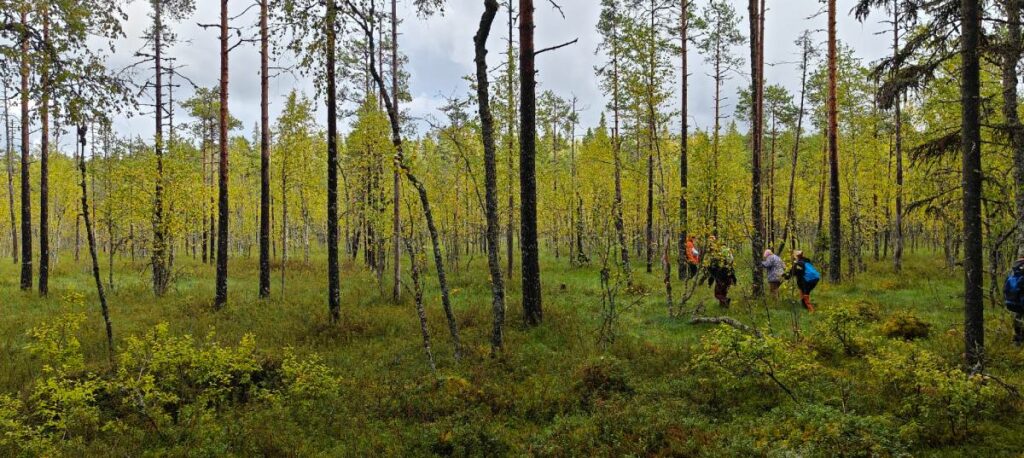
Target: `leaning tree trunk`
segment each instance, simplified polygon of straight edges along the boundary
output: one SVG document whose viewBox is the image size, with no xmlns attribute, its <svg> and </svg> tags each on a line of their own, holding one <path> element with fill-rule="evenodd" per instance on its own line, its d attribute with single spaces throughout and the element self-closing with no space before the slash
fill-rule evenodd
<svg viewBox="0 0 1024 458">
<path fill-rule="evenodd" d="M 477 85 L 477 96 L 482 129 L 485 169 L 486 232 L 486 246 L 492 289 L 493 328 L 491 337 L 492 355 L 500 351 L 503 345 L 503 326 L 505 311 L 504 283 L 499 256 L 499 237 L 500 225 L 498 213 L 496 150 L 494 134 L 494 121 L 490 106 L 490 99 L 486 57 L 487 53 L 486 44 L 495 17 L 499 7 L 497 0 L 484 0 L 484 9 L 477 33 L 474 38 Z"/>
<path fill-rule="evenodd" d="M 404 144 L 401 133 L 398 114 L 392 98 L 381 75 L 376 68 L 374 54 L 375 44 L 372 27 L 365 22 L 361 22 L 369 46 L 370 74 L 380 93 L 390 121 L 392 141 L 395 151 L 395 161 L 418 194 L 431 240 L 438 280 L 442 298 L 442 304 L 453 343 L 455 360 L 460 360 L 462 356 L 462 349 L 457 324 L 451 304 L 449 287 L 445 269 L 439 233 L 436 226 L 427 191 L 424 185 L 416 176 L 405 160 L 404 151 Z"/>
<path fill-rule="evenodd" d="M 519 27 L 520 45 L 520 150 L 521 238 L 520 242 L 522 262 L 522 298 L 525 323 L 530 326 L 539 324 L 543 319 L 542 307 L 537 222 L 536 160 L 536 76 L 534 46 L 534 11 L 533 0 L 520 0 L 520 22 Z"/>
<path fill-rule="evenodd" d="M 965 354 L 967 367 L 973 371 L 980 370 L 984 362 L 984 312 L 982 227 L 981 214 L 982 174 L 980 108 L 980 64 L 981 8 L 979 0 L 961 0 L 961 58 L 962 62 L 961 77 L 962 136 L 961 141 L 962 165 L 964 257 Z"/>
<path fill-rule="evenodd" d="M 228 79 L 229 75 L 228 27 L 228 0 L 221 0 L 220 43 L 220 69 L 219 144 L 218 209 L 217 251 L 215 308 L 220 310 L 227 302 L 227 274 L 229 217 L 230 219 L 228 187 L 229 173 L 228 138 Z"/>
<path fill-rule="evenodd" d="M 842 235 L 841 230 L 841 214 L 838 147 L 837 92 L 837 49 L 836 26 L 836 0 L 828 0 L 828 111 L 827 115 L 828 121 L 829 190 L 830 258 L 829 274 L 832 281 L 836 283 L 840 282 L 842 277 L 841 256 Z"/>
<path fill-rule="evenodd" d="M 114 352 L 112 327 L 107 300 L 101 276 L 98 259 L 97 245 L 92 225 L 90 214 L 86 181 L 86 162 L 84 156 L 86 144 L 86 128 L 84 124 L 78 126 L 78 143 L 81 149 L 78 159 L 78 168 L 80 173 L 81 209 L 86 229 L 92 267 L 92 271 L 104 321 L 107 343 L 109 362 L 114 363 Z"/>
</svg>

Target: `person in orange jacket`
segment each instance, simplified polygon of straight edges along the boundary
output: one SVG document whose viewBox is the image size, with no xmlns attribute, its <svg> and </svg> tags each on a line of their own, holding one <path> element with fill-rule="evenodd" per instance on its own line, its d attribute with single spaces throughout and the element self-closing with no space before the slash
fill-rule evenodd
<svg viewBox="0 0 1024 458">
<path fill-rule="evenodd" d="M 689 279 L 697 275 L 700 263 L 700 259 L 701 253 L 695 245 L 695 243 L 693 235 L 688 235 L 686 241 L 686 259 Z"/>
</svg>

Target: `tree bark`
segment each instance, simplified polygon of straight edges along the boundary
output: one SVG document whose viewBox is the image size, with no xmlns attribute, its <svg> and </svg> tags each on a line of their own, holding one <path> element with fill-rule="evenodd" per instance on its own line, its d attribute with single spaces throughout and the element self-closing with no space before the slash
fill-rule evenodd
<svg viewBox="0 0 1024 458">
<path fill-rule="evenodd" d="M 751 110 L 752 115 L 751 119 L 752 127 L 751 135 L 752 157 L 752 195 L 751 212 L 753 228 L 751 241 L 752 253 L 752 292 L 755 297 L 762 295 L 763 285 L 763 272 L 760 261 L 763 249 L 765 224 L 763 216 L 761 166 L 763 140 L 763 129 L 762 70 L 760 59 L 760 51 L 762 43 L 759 0 L 749 0 L 750 46 L 752 79 L 751 86 L 752 105 Z"/>
<path fill-rule="evenodd" d="M 259 253 L 259 298 L 266 298 L 270 297 L 270 262 L 271 214 L 270 201 L 271 197 L 270 182 L 270 135 L 269 112 L 269 84 L 268 63 L 269 59 L 268 6 L 269 0 L 260 0 L 260 43 L 261 71 L 260 77 L 261 89 L 260 171 L 261 175 Z"/>
<path fill-rule="evenodd" d="M 401 190 L 400 169 L 395 165 L 392 176 L 393 182 L 393 266 L 393 286 L 392 296 L 395 303 L 399 301 L 401 294 L 401 219 L 400 206 Z M 399 106 L 399 84 L 398 63 L 397 0 L 391 0 L 391 33 L 392 37 L 391 58 L 391 77 L 393 101 L 398 116 L 402 115 Z"/>
<path fill-rule="evenodd" d="M 841 213 L 838 146 L 837 93 L 837 49 L 836 26 L 836 0 L 828 0 L 828 135 L 829 179 L 830 264 L 829 269 L 830 279 L 836 283 L 840 282 L 842 277 L 841 254 L 842 239 L 841 226 Z"/>
<path fill-rule="evenodd" d="M 808 63 L 810 55 L 812 51 L 809 33 L 805 32 L 800 41 L 802 47 L 801 54 L 801 84 L 799 108 L 798 110 L 794 144 L 791 159 L 791 167 L 787 199 L 786 218 L 780 243 L 778 250 L 780 254 L 784 253 L 784 249 L 789 239 L 791 229 L 795 230 L 795 183 L 805 109 Z"/>
<path fill-rule="evenodd" d="M 619 49 L 618 24 L 619 18 L 618 5 L 617 1 L 612 4 L 615 9 L 613 12 L 612 51 L 613 119 L 613 133 L 612 137 L 614 177 L 614 199 L 613 210 L 614 224 L 618 241 L 621 260 L 628 284 L 632 284 L 632 273 L 629 255 L 629 247 L 625 231 L 625 226 L 623 214 L 622 171 L 620 123 L 620 112 Z"/>
<path fill-rule="evenodd" d="M 688 35 L 690 0 L 681 0 L 680 36 L 681 64 L 681 122 L 680 155 L 680 198 L 679 202 L 680 226 L 678 241 L 678 274 L 680 279 L 686 279 L 690 272 L 687 267 L 686 238 L 689 232 L 688 219 L 688 78 Z"/>
<path fill-rule="evenodd" d="M 112 327 L 108 304 L 101 276 L 98 259 L 97 246 L 89 210 L 87 186 L 86 181 L 86 163 L 84 155 L 86 144 L 86 128 L 84 124 L 78 126 L 78 143 L 82 149 L 78 157 L 78 168 L 80 173 L 81 207 L 82 214 L 85 224 L 90 255 L 93 278 L 95 283 L 104 321 L 107 343 L 108 357 L 111 363 L 114 364 L 114 351 Z"/>
<path fill-rule="evenodd" d="M 218 227 L 216 279 L 216 291 L 214 305 L 215 309 L 220 309 L 227 303 L 228 245 L 229 218 L 230 218 L 228 189 L 229 171 L 228 128 L 228 98 L 229 70 L 228 31 L 228 0 L 221 0 L 220 41 L 220 95 L 219 118 L 219 165 L 218 188 Z"/>
<path fill-rule="evenodd" d="M 336 54 L 337 9 L 334 0 L 329 0 L 327 4 L 326 23 L 326 44 L 327 124 L 328 128 L 327 149 L 328 156 L 327 167 L 327 226 L 328 260 L 328 294 L 330 319 L 332 323 L 337 323 L 340 319 L 340 274 L 338 254 L 338 168 L 337 131 Z"/>
<path fill-rule="evenodd" d="M 1003 6 L 1007 19 L 1007 43 L 1004 48 L 1004 53 L 1002 65 L 1002 82 L 1003 112 L 1007 124 L 1006 128 L 1013 153 L 1014 166 L 1016 227 L 1016 254 L 1020 256 L 1024 255 L 1024 127 L 1021 123 L 1018 112 L 1017 67 L 1021 58 L 1021 22 L 1020 0 L 1003 0 Z"/>
<path fill-rule="evenodd" d="M 29 61 L 28 6 L 23 6 L 21 13 L 21 24 L 23 28 L 21 39 L 21 60 L 20 64 L 21 90 L 20 96 L 21 106 L 21 200 L 21 245 L 22 249 L 20 286 L 21 290 L 26 291 L 32 289 L 32 259 L 31 214 L 30 159 L 29 129 L 30 125 L 29 110 L 29 82 L 30 76 Z"/>
<path fill-rule="evenodd" d="M 4 103 L 4 123 L 6 146 L 6 160 L 8 203 L 11 239 L 11 256 L 14 263 L 18 264 L 19 257 L 18 248 L 18 232 L 16 214 L 15 215 L 14 184 L 13 145 L 12 137 L 13 133 L 11 129 L 10 121 L 9 104 Z M 7 86 L 4 84 L 3 95 L 3 99 L 8 101 L 7 92 Z"/>
<path fill-rule="evenodd" d="M 497 0 L 484 0 L 484 9 L 477 32 L 474 37 L 477 86 L 477 96 L 481 121 L 484 151 L 485 173 L 486 231 L 486 244 L 492 291 L 493 328 L 491 338 L 492 356 L 498 353 L 503 347 L 503 327 L 505 312 L 504 282 L 499 257 L 499 237 L 500 225 L 498 210 L 496 150 L 494 134 L 494 120 L 491 112 L 487 63 L 486 58 L 487 53 L 486 44 L 495 17 L 499 7 Z"/>
<path fill-rule="evenodd" d="M 39 268 L 38 289 L 40 296 L 46 297 L 48 293 L 48 283 L 50 248 L 49 243 L 49 179 L 50 120 L 49 111 L 51 88 L 49 56 L 43 56 L 40 74 L 42 90 L 39 108 L 41 127 L 40 158 L 40 208 L 39 237 L 40 249 L 39 253 L 40 259 Z M 44 1 L 41 12 L 43 41 L 49 45 L 50 21 L 48 7 Z"/>
<path fill-rule="evenodd" d="M 537 224 L 537 201 L 536 178 L 536 113 L 534 35 L 534 9 L 533 0 L 519 0 L 520 10 L 520 22 L 519 27 L 520 47 L 520 150 L 521 238 L 520 243 L 522 262 L 522 298 L 525 323 L 529 326 L 538 325 L 543 319 Z"/>
<path fill-rule="evenodd" d="M 961 128 L 964 252 L 964 295 L 965 317 L 964 329 L 966 364 L 971 371 L 979 371 L 984 365 L 984 308 L 981 204 L 982 178 L 980 107 L 980 59 L 979 52 L 981 29 L 981 8 L 979 0 L 961 0 L 961 92 L 962 124 Z"/>
<path fill-rule="evenodd" d="M 894 101 L 894 144 L 896 184 L 895 211 L 894 268 L 897 273 L 902 271 L 904 240 L 903 231 L 904 177 L 902 143 L 902 97 L 898 94 Z M 899 0 L 893 0 L 893 61 L 894 65 L 892 70 L 894 79 L 899 73 L 899 28 L 900 15 L 899 8 Z"/>
<path fill-rule="evenodd" d="M 166 240 L 163 203 L 164 182 L 163 169 L 163 129 L 162 70 L 162 37 L 163 27 L 161 15 L 163 6 L 158 0 L 153 2 L 154 12 L 155 97 L 155 133 L 154 147 L 156 166 L 156 172 L 153 205 L 152 224 L 153 236 L 151 262 L 153 286 L 154 294 L 159 297 L 165 294 L 169 281 L 169 276 L 166 253 Z"/>
</svg>

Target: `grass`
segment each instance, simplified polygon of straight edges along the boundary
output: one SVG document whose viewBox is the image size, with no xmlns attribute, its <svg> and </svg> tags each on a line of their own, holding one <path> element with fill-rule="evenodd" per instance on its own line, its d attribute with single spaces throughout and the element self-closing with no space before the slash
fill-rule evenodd
<svg viewBox="0 0 1024 458">
<path fill-rule="evenodd" d="M 484 256 L 479 255 L 451 270 L 452 298 L 466 351 L 463 362 L 455 362 L 433 276 L 424 278 L 431 335 L 439 372 L 432 376 L 422 350 L 417 318 L 408 291 L 399 304 L 391 304 L 389 284 L 380 285 L 374 275 L 351 261 L 342 268 L 342 323 L 328 325 L 325 262 L 290 262 L 284 291 L 276 264 L 270 301 L 256 298 L 256 259 L 232 259 L 229 306 L 218 312 L 212 311 L 213 267 L 180 258 L 173 289 L 163 298 L 154 299 L 142 263 L 118 262 L 109 299 L 116 343 L 122 347 L 127 336 L 140 335 L 159 323 L 168 323 L 173 334 L 203 336 L 215 330 L 214 340 L 233 346 L 247 333 L 255 336 L 261 356 L 280 360 L 288 348 L 305 355 L 316 353 L 341 377 L 342 394 L 326 418 L 300 418 L 324 414 L 322 409 L 271 414 L 256 404 L 216 413 L 224 426 L 208 434 L 188 434 L 165 440 L 92 438 L 81 450 L 96 454 L 139 447 L 172 456 L 319 455 L 494 455 L 653 454 L 714 456 L 734 453 L 748 429 L 788 402 L 783 397 L 766 396 L 762 404 L 709 407 L 699 390 L 703 374 L 694 372 L 691 362 L 708 328 L 667 316 L 658 273 L 636 275 L 647 295 L 621 295 L 620 303 L 637 303 L 621 318 L 619 339 L 607 349 L 598 344 L 601 297 L 597 268 L 571 268 L 567 259 L 543 258 L 544 325 L 534 328 L 522 327 L 518 277 L 508 280 L 507 350 L 500 359 L 489 358 L 490 296 Z M 921 253 L 910 258 L 902 275 L 894 275 L 886 262 L 871 263 L 867 272 L 839 285 L 822 284 L 813 296 L 820 313 L 843 303 L 871 303 L 886 315 L 899 311 L 913 314 L 931 325 L 931 337 L 917 342 L 955 367 L 962 351 L 962 274 L 945 270 L 940 261 Z M 89 369 L 100 374 L 108 369 L 102 323 L 88 266 L 63 256 L 52 269 L 50 298 L 18 291 L 17 267 L 7 260 L 0 265 L 0 391 L 27 400 L 44 364 L 26 352 L 27 330 L 56 318 L 68 306 L 60 299 L 70 294 L 85 294 L 87 319 L 80 336 Z M 1011 456 L 1024 448 L 1019 405 L 982 418 L 970 439 L 955 442 L 915 444 L 911 454 L 925 456 Z M 754 301 L 745 297 L 750 273 L 742 270 L 730 316 L 787 340 L 793 340 L 793 313 L 797 299 L 790 284 L 779 301 Z M 989 371 L 1010 383 L 1024 387 L 1024 353 L 1010 344 L 1011 321 L 1000 305 L 986 310 Z M 856 379 L 865 366 L 860 361 L 821 357 L 839 377 Z M 593 395 L 588 381 L 594 372 L 603 381 L 623 379 L 624 392 Z M 823 316 L 796 309 L 802 336 L 813 335 Z M 704 302 L 708 314 L 719 314 L 708 287 L 701 287 L 687 307 Z"/>
</svg>

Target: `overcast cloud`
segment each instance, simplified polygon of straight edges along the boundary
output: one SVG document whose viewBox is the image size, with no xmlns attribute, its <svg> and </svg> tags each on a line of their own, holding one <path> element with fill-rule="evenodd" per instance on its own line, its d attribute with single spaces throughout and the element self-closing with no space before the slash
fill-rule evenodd
<svg viewBox="0 0 1024 458">
<path fill-rule="evenodd" d="M 474 0 L 449 0 L 445 15 L 422 20 L 412 13 L 411 0 L 399 0 L 399 14 L 404 20 L 399 31 L 401 51 L 409 58 L 408 69 L 413 100 L 406 108 L 417 118 L 434 115 L 446 96 L 464 96 L 469 89 L 462 77 L 474 73 L 472 41 L 482 8 L 481 2 Z M 539 90 L 551 89 L 563 97 L 577 96 L 585 110 L 581 115 L 583 126 L 595 126 L 607 101 L 592 70 L 605 60 L 595 52 L 599 38 L 595 28 L 600 9 L 600 0 L 560 0 L 566 19 L 550 8 L 547 2 L 537 1 L 536 41 L 538 49 L 578 38 L 577 44 L 540 56 L 537 61 Z M 825 15 L 814 16 L 822 7 L 820 0 L 769 0 L 766 21 L 766 76 L 769 84 L 782 84 L 794 92 L 798 90 L 799 76 L 794 62 L 798 57 L 794 41 L 804 29 L 820 30 L 816 37 L 824 50 Z M 217 31 L 201 29 L 196 22 L 215 23 L 219 14 L 219 1 L 197 0 L 197 10 L 191 18 L 171 26 L 181 42 L 166 52 L 177 59 L 182 72 L 198 85 L 212 87 L 217 85 L 219 64 Z M 247 136 L 259 119 L 259 49 L 255 45 L 239 47 L 230 57 L 230 110 L 245 126 L 243 131 Z M 877 34 L 886 28 L 875 16 L 863 24 L 848 15 L 855 0 L 839 0 L 839 39 L 854 48 L 856 55 L 869 62 L 887 53 L 887 37 Z M 705 129 L 712 120 L 712 84 L 704 58 L 690 47 L 691 91 L 690 101 L 691 125 Z M 118 54 L 111 58 L 111 66 L 123 66 L 132 61 L 131 54 L 143 44 L 140 37 L 149 23 L 149 2 L 134 1 L 127 8 L 126 39 L 118 43 Z M 288 92 L 294 89 L 313 95 L 312 83 L 300 77 L 285 74 L 271 80 L 271 117 L 275 118 Z M 153 122 L 147 117 L 132 118 L 122 117 L 115 121 L 115 127 L 121 134 L 151 138 Z M 504 15 L 500 14 L 493 29 L 489 47 L 491 65 L 499 65 L 507 31 Z M 731 114 L 737 88 L 746 82 L 745 77 L 737 75 L 728 83 L 724 93 L 730 98 L 724 112 Z M 746 3 L 740 0 L 730 0 L 743 19 L 739 28 L 746 34 Z M 249 5 L 250 1 L 231 1 L 232 14 L 238 14 Z M 174 96 L 177 101 L 190 96 L 191 89 L 183 86 Z M 189 122 L 179 109 L 174 122 Z M 255 22 L 255 10 L 239 21 Z M 738 55 L 748 56 L 746 49 L 736 49 Z M 707 0 L 696 0 L 699 9 Z"/>
</svg>

